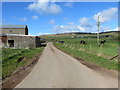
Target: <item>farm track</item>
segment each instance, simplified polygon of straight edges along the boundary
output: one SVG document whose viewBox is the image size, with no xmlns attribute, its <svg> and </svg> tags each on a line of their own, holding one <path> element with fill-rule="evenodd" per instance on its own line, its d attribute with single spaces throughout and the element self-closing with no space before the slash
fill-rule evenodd
<svg viewBox="0 0 120 90">
<path fill-rule="evenodd" d="M 21 83 L 16 86 L 16 88 L 118 88 L 118 80 L 117 78 L 107 77 L 109 76 L 104 76 L 96 72 L 82 64 L 75 59 L 59 50 L 52 45 L 52 43 L 48 43 L 46 48 L 45 48 L 41 57 L 36 65 L 32 71 Z"/>
</svg>

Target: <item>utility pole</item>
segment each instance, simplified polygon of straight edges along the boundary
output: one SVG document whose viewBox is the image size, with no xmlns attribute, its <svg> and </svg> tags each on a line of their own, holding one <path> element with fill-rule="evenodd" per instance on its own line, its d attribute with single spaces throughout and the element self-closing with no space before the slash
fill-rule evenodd
<svg viewBox="0 0 120 90">
<path fill-rule="evenodd" d="M 100 27 L 100 16 L 98 16 L 98 20 L 97 25 L 98 29 L 97 36 L 97 42 L 99 45 L 99 39 L 100 39 L 99 35 Z"/>
</svg>

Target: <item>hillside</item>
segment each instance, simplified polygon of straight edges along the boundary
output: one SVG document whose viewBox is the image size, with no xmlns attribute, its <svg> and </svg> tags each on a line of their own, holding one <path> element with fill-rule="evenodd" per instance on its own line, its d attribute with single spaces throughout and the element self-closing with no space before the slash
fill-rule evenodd
<svg viewBox="0 0 120 90">
<path fill-rule="evenodd" d="M 42 36 L 55 36 L 68 35 L 97 35 L 97 33 L 93 33 L 81 32 L 73 32 L 69 33 L 63 33 L 55 34 L 43 35 L 39 35 Z M 120 34 L 120 31 L 110 31 L 106 32 L 100 32 L 100 34 L 108 34 L 110 35 L 113 34 L 111 35 L 116 34 Z"/>
</svg>

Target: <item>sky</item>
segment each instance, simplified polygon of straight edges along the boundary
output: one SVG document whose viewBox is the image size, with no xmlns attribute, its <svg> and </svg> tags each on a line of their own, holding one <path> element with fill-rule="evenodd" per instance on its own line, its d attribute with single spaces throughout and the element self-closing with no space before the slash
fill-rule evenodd
<svg viewBox="0 0 120 90">
<path fill-rule="evenodd" d="M 2 24 L 18 25 L 27 25 L 29 30 L 29 35 L 40 35 L 51 34 L 60 33 L 79 32 L 97 32 L 97 28 L 98 16 L 101 23 L 100 26 L 100 32 L 111 31 L 117 31 L 118 29 L 118 3 L 116 2 L 49 2 L 49 0 L 44 0 L 45 2 L 40 2 L 43 0 L 38 0 L 37 2 L 3 2 L 2 5 Z"/>
</svg>

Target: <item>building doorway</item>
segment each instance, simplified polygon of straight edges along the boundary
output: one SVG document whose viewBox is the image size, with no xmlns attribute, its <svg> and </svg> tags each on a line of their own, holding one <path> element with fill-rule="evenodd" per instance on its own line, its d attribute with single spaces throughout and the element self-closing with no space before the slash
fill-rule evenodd
<svg viewBox="0 0 120 90">
<path fill-rule="evenodd" d="M 9 47 L 14 47 L 14 40 L 8 40 Z"/>
</svg>

